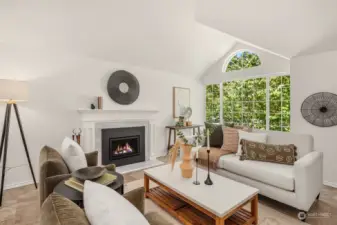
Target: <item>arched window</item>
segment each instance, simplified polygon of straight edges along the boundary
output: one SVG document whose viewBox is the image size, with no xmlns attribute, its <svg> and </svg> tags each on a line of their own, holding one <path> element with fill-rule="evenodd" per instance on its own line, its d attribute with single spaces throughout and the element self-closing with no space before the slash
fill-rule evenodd
<svg viewBox="0 0 337 225">
<path fill-rule="evenodd" d="M 251 127 L 257 129 L 267 130 L 290 131 L 290 76 L 269 76 L 267 77 L 249 78 L 223 82 L 222 84 L 215 84 L 206 86 L 206 121 L 213 122 L 221 122 L 225 125 L 242 125 Z M 229 72 L 252 68 L 261 65 L 261 61 L 257 54 L 246 50 L 232 53 L 224 65 L 223 72 Z"/>
<path fill-rule="evenodd" d="M 246 69 L 262 65 L 260 59 L 257 54 L 254 53 L 246 50 L 241 50 L 236 52 L 231 56 L 229 58 L 226 62 L 224 66 L 223 71 L 228 72 Z"/>
</svg>

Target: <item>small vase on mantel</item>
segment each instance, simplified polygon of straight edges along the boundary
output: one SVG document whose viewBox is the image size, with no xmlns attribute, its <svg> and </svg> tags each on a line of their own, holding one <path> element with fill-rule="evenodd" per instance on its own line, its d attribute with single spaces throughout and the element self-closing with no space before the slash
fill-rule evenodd
<svg viewBox="0 0 337 225">
<path fill-rule="evenodd" d="M 182 177 L 187 178 L 192 178 L 193 173 L 193 169 L 191 153 L 192 149 L 193 146 L 188 144 L 183 144 L 180 146 L 183 152 L 183 159 L 182 157 L 183 162 L 180 165 L 182 176 Z"/>
</svg>

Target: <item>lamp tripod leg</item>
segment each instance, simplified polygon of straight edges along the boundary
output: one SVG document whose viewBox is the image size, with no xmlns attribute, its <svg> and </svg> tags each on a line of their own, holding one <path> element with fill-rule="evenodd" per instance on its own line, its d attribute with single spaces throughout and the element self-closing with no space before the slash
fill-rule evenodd
<svg viewBox="0 0 337 225">
<path fill-rule="evenodd" d="M 25 136 L 24 134 L 22 125 L 19 113 L 18 108 L 16 103 L 13 104 L 19 127 L 23 143 L 25 150 L 26 155 L 30 169 L 32 177 L 34 182 L 35 188 L 37 188 L 37 184 L 34 173 L 30 158 L 29 151 L 28 153 L 28 148 L 26 142 Z"/>
<path fill-rule="evenodd" d="M 0 149 L 0 162 L 1 164 L 2 153 L 3 151 L 4 139 L 6 132 L 6 126 L 8 114 L 9 105 L 7 103 L 6 108 L 5 115 L 3 124 L 3 128 L 1 140 Z"/>
<path fill-rule="evenodd" d="M 11 104 L 7 104 L 5 120 L 5 125 L 3 131 L 6 133 L 1 136 L 3 136 L 3 140 L 1 142 L 1 152 L 4 143 L 4 153 L 2 169 L 1 185 L 0 196 L 0 206 L 2 205 L 2 201 L 4 185 L 5 176 L 6 168 L 7 155 L 8 143 L 9 130 L 10 124 L 11 108 Z"/>
</svg>

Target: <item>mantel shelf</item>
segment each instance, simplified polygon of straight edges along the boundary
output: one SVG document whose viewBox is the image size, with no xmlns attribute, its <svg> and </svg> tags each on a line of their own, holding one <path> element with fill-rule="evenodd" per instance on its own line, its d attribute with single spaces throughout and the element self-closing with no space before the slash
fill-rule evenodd
<svg viewBox="0 0 337 225">
<path fill-rule="evenodd" d="M 78 113 L 83 114 L 92 113 L 90 114 L 107 113 L 155 113 L 159 112 L 159 110 L 153 109 L 77 109 Z"/>
</svg>

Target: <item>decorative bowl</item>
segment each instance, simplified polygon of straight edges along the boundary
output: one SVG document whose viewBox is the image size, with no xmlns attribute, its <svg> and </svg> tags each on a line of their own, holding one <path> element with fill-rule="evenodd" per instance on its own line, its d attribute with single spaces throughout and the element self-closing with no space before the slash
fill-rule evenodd
<svg viewBox="0 0 337 225">
<path fill-rule="evenodd" d="M 97 179 L 106 173 L 106 168 L 101 167 L 97 166 L 93 166 L 95 167 L 89 167 L 83 168 L 73 172 L 72 175 L 74 177 L 78 179 L 83 181 L 88 180 L 92 180 Z"/>
</svg>

